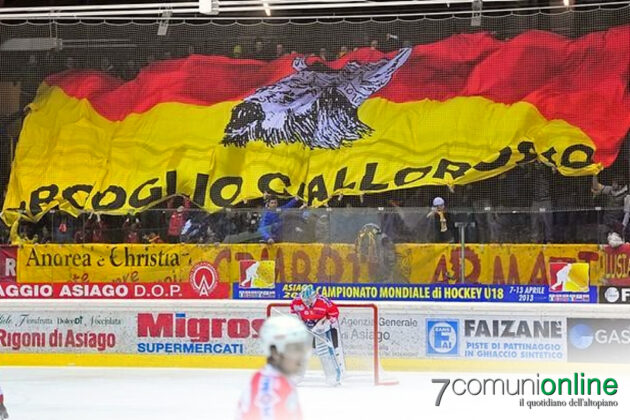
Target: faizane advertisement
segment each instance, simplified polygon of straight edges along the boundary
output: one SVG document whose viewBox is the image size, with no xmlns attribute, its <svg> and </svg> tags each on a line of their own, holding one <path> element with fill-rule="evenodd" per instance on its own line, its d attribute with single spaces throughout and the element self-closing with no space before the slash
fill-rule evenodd
<svg viewBox="0 0 630 420">
<path fill-rule="evenodd" d="M 558 317 L 550 317 L 540 318 L 520 316 L 516 317 L 430 317 L 426 318 L 426 357 L 443 358 L 459 358 L 481 360 L 511 360 L 566 361 L 566 319 Z"/>
</svg>

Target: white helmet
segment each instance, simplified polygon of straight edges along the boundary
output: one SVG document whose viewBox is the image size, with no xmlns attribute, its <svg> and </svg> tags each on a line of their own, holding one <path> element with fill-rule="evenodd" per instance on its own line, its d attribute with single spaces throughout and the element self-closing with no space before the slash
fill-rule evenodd
<svg viewBox="0 0 630 420">
<path fill-rule="evenodd" d="M 284 353 L 287 345 L 294 343 L 303 343 L 308 344 L 309 340 L 309 334 L 306 328 L 302 322 L 296 318 L 291 316 L 272 316 L 265 321 L 260 331 L 260 337 L 262 341 L 262 345 L 266 356 L 271 356 L 271 346 L 275 346 L 276 350 L 280 353 Z"/>
</svg>

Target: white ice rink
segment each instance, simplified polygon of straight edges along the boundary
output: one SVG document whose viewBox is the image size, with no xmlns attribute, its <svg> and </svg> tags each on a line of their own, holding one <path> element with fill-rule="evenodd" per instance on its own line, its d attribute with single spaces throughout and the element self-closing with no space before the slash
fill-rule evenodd
<svg viewBox="0 0 630 420">
<path fill-rule="evenodd" d="M 238 399 L 252 372 L 244 370 L 102 368 L 16 368 L 0 367 L 0 381 L 5 393 L 6 405 L 12 420 L 109 420 L 119 419 L 140 420 L 228 420 L 233 418 Z M 630 382 L 616 377 L 619 381 L 618 408 L 555 408 L 531 409 L 519 406 L 518 397 L 497 398 L 489 397 L 458 397 L 445 393 L 441 408 L 434 405 L 440 385 L 430 383 L 432 378 L 464 378 L 515 377 L 506 374 L 408 373 L 397 373 L 398 385 L 376 387 L 366 383 L 351 384 L 336 388 L 310 384 L 299 387 L 299 395 L 306 420 L 447 419 L 472 420 L 499 419 L 503 420 L 567 418 L 574 419 L 628 419 L 630 389 L 625 388 Z"/>
</svg>

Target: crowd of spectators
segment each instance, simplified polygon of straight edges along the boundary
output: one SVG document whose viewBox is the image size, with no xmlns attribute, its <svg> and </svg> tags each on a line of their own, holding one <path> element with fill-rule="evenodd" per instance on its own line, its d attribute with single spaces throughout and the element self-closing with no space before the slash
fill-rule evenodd
<svg viewBox="0 0 630 420">
<path fill-rule="evenodd" d="M 513 243 L 522 242 L 545 243 L 601 242 L 608 232 L 614 231 L 629 239 L 630 201 L 626 184 L 628 153 L 624 147 L 615 165 L 603 173 L 604 184 L 589 177 L 564 177 L 540 162 L 523 165 L 492 179 L 450 189 L 443 187 L 424 187 L 358 197 L 333 197 L 327 206 L 338 210 L 333 212 L 308 207 L 296 198 L 266 196 L 262 199 L 239 204 L 236 208 L 210 213 L 197 209 L 184 197 L 173 198 L 163 209 L 152 209 L 136 215 L 118 216 L 85 213 L 75 218 L 58 211 L 50 212 L 36 224 L 24 222 L 19 227 L 20 237 L 27 241 L 65 243 L 179 243 L 265 242 L 271 244 L 282 241 L 307 242 L 352 242 L 357 233 L 365 224 L 376 223 L 393 242 L 455 242 L 460 239 L 457 224 L 465 223 L 466 242 L 488 243 L 492 242 Z M 310 51 L 297 51 L 285 43 L 267 39 L 257 39 L 234 44 L 210 51 L 195 45 L 184 48 L 135 52 L 131 55 L 95 56 L 91 50 L 52 52 L 26 55 L 18 72 L 1 72 L 0 79 L 21 84 L 20 109 L 32 100 L 41 81 L 48 74 L 80 68 L 95 68 L 124 80 L 133 80 L 142 68 L 156 61 L 182 57 L 197 53 L 227 55 L 236 58 L 271 60 L 294 52 L 306 53 L 329 61 L 360 47 L 389 51 L 411 44 L 390 33 L 380 37 L 366 37 L 361 43 L 340 45 L 334 49 L 320 47 Z M 1 226 L 0 240 L 8 242 L 8 227 Z M 0 119 L 0 135 L 8 137 L 5 126 Z M 2 187 L 5 192 L 7 177 L 2 175 Z M 5 118 L 20 118 L 19 112 Z"/>
<path fill-rule="evenodd" d="M 41 243 L 185 243 L 208 244 L 231 243 L 264 243 L 272 245 L 279 242 L 353 243 L 364 225 L 375 224 L 393 243 L 456 243 L 461 239 L 459 226 L 463 224 L 464 240 L 469 243 L 604 243 L 609 232 L 616 232 L 623 238 L 630 241 L 630 198 L 627 185 L 618 179 L 605 186 L 595 177 L 563 177 L 544 165 L 532 163 L 515 169 L 493 179 L 449 189 L 445 187 L 422 187 L 399 191 L 361 196 L 335 196 L 324 206 L 318 208 L 310 207 L 298 197 L 278 197 L 267 194 L 261 199 L 212 213 L 199 209 L 185 197 L 174 197 L 162 208 L 121 216 L 85 213 L 76 218 L 59 211 L 51 211 L 37 223 L 21 222 L 18 232 L 22 241 Z M 1 240 L 8 241 L 8 228 L 3 227 Z"/>
</svg>

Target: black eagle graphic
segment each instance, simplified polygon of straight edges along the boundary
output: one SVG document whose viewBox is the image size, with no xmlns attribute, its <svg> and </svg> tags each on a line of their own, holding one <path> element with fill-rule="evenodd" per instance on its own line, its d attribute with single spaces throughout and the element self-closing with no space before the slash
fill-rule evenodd
<svg viewBox="0 0 630 420">
<path fill-rule="evenodd" d="M 275 84 L 257 89 L 255 93 L 233 108 L 231 118 L 226 128 L 222 144 L 244 147 L 249 141 L 262 141 L 271 147 L 284 143 L 300 143 L 312 149 L 337 149 L 370 134 L 374 130 L 358 119 L 358 107 L 374 93 L 388 84 L 396 70 L 404 64 L 411 54 L 410 47 L 401 50 L 391 59 L 382 59 L 376 62 L 363 64 L 356 62 L 349 62 L 341 70 L 333 70 L 320 63 L 308 66 L 304 57 L 296 58 L 293 63 L 295 73 L 280 80 Z"/>
</svg>

